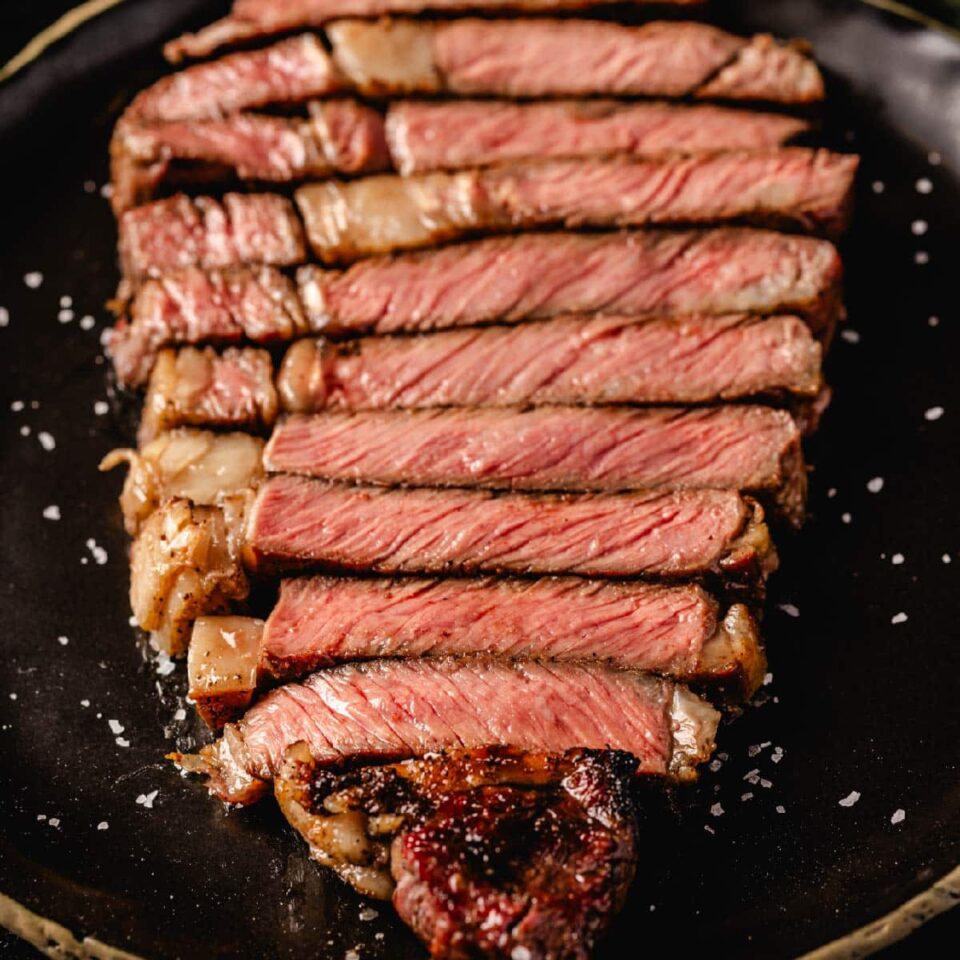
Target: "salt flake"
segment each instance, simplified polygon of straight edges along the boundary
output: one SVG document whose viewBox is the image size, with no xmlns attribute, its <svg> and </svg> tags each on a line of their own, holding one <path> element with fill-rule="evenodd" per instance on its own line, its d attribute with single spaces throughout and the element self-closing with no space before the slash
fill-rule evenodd
<svg viewBox="0 0 960 960">
<path fill-rule="evenodd" d="M 118 735 L 123 733 L 125 729 L 123 725 L 119 723 L 116 719 L 108 719 L 108 725 L 111 731 L 114 735 Z"/>
<path fill-rule="evenodd" d="M 860 342 L 860 335 L 855 329 L 845 329 L 841 331 L 841 338 L 846 342 L 852 344 L 856 344 Z"/>
<path fill-rule="evenodd" d="M 906 816 L 905 812 L 902 808 L 898 808 L 892 815 L 890 820 L 891 824 L 895 825 L 900 823 L 904 821 Z"/>
<path fill-rule="evenodd" d="M 59 506 L 55 505 L 48 505 L 42 512 L 43 519 L 54 521 L 59 521 L 61 518 L 61 514 Z"/>
<path fill-rule="evenodd" d="M 722 816 L 724 812 L 722 805 L 718 802 L 713 804 L 710 808 L 710 812 L 712 816 L 717 817 Z"/>
<path fill-rule="evenodd" d="M 798 607 L 791 603 L 778 604 L 780 610 L 781 610 L 789 616 L 793 618 L 797 618 L 801 615 Z"/>
<path fill-rule="evenodd" d="M 943 406 L 935 406 L 925 410 L 924 417 L 927 421 L 931 422 L 939 420 L 945 412 Z"/>
<path fill-rule="evenodd" d="M 69 644 L 69 639 L 66 635 L 61 635 L 56 638 L 58 642 L 61 646 L 65 646 Z"/>
<path fill-rule="evenodd" d="M 7 327 L 9 324 L 9 313 L 8 309 L 4 307 L 0 307 L 0 327 Z"/>
<path fill-rule="evenodd" d="M 109 823 L 106 821 L 102 821 L 97 824 L 97 831 L 106 831 L 109 827 Z"/>
<path fill-rule="evenodd" d="M 904 612 L 900 612 L 891 617 L 891 624 L 898 625 L 908 621 L 908 615 Z"/>
<path fill-rule="evenodd" d="M 858 802 L 861 796 L 860 792 L 852 791 L 849 795 L 838 801 L 839 805 L 846 808 L 850 808 Z"/>
<path fill-rule="evenodd" d="M 884 483 L 884 479 L 881 477 L 873 477 L 866 485 L 869 492 L 874 494 L 878 493 L 883 489 Z"/>
<path fill-rule="evenodd" d="M 55 439 L 48 431 L 41 431 L 38 435 L 38 439 L 43 449 L 49 452 L 55 449 L 56 445 Z"/>
<path fill-rule="evenodd" d="M 891 558 L 891 563 L 894 565 L 901 565 L 904 563 L 905 559 L 904 555 L 901 553 L 895 553 Z"/>
</svg>

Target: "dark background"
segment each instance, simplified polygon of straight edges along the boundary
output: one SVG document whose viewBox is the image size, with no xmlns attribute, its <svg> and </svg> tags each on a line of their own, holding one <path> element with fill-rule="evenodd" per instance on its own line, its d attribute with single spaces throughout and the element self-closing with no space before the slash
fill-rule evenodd
<svg viewBox="0 0 960 960">
<path fill-rule="evenodd" d="M 18 52 L 32 37 L 66 11 L 77 5 L 75 0 L 0 0 L 0 65 L 5 63 Z M 957 945 L 960 941 L 960 908 L 924 926 L 907 940 L 882 953 L 883 960 L 909 960 L 913 958 L 938 958 L 956 955 Z M 909 5 L 922 12 L 960 29 L 960 0 L 912 0 Z M 5 960 L 31 960 L 38 954 L 15 937 L 0 930 L 0 956 Z"/>
</svg>

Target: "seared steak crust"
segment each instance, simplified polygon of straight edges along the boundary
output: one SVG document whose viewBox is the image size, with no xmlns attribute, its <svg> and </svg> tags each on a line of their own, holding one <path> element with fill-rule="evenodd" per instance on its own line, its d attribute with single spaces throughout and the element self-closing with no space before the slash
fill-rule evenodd
<svg viewBox="0 0 960 960">
<path fill-rule="evenodd" d="M 393 900 L 398 912 L 438 958 L 526 957 L 586 960 L 603 929 L 622 903 L 636 868 L 637 828 L 631 793 L 634 759 L 619 751 L 572 750 L 560 755 L 528 754 L 505 748 L 452 752 L 388 766 L 365 767 L 342 774 L 315 767 L 301 746 L 292 750 L 274 789 L 284 812 L 308 842 L 313 856 L 366 893 L 387 896 L 394 880 Z"/>
</svg>

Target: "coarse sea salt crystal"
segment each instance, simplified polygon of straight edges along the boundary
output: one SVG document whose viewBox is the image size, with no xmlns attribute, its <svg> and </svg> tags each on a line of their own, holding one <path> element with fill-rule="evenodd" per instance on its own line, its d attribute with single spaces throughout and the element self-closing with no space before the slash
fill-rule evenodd
<svg viewBox="0 0 960 960">
<path fill-rule="evenodd" d="M 941 559 L 944 564 L 948 564 L 952 563 L 950 554 L 944 553 L 941 558 Z"/>
<path fill-rule="evenodd" d="M 878 493 L 883 490 L 884 483 L 884 479 L 881 477 L 875 477 L 867 482 L 867 488 L 870 493 Z"/>
<path fill-rule="evenodd" d="M 924 414 L 925 420 L 932 422 L 939 420 L 945 412 L 943 406 L 935 406 L 926 410 Z"/>
<path fill-rule="evenodd" d="M 166 676 L 172 673 L 175 669 L 175 662 L 165 653 L 161 651 L 157 660 L 156 673 L 162 676 Z"/>
<path fill-rule="evenodd" d="M 97 565 L 105 565 L 108 561 L 108 555 L 106 550 L 97 544 L 94 538 L 87 538 L 86 545 Z"/>
<path fill-rule="evenodd" d="M 82 330 L 87 331 L 91 330 L 95 325 L 95 318 L 91 315 L 83 315 L 79 322 L 79 325 Z"/>
<path fill-rule="evenodd" d="M 61 324 L 66 324 L 72 322 L 75 316 L 73 309 L 64 308 L 59 311 L 57 318 Z"/>
<path fill-rule="evenodd" d="M 891 617 L 891 624 L 898 625 L 908 621 L 908 615 L 904 612 L 900 612 Z"/>
<path fill-rule="evenodd" d="M 59 300 L 59 306 L 62 308 L 68 308 L 73 306 L 73 300 L 71 296 L 67 295 L 62 295 Z"/>
<path fill-rule="evenodd" d="M 778 604 L 780 610 L 782 611 L 792 618 L 797 618 L 801 615 L 798 607 L 791 603 Z"/>
<path fill-rule="evenodd" d="M 763 686 L 768 686 L 773 680 L 773 674 L 768 672 L 764 675 L 763 682 Z"/>
<path fill-rule="evenodd" d="M 16 400 L 11 403 L 10 408 L 12 412 L 20 412 L 24 409 L 25 405 L 22 400 Z"/>
<path fill-rule="evenodd" d="M 114 735 L 118 735 L 123 733 L 125 729 L 123 725 L 119 723 L 116 719 L 108 719 L 108 725 L 111 731 Z"/>
<path fill-rule="evenodd" d="M 772 752 L 770 758 L 773 763 L 779 763 L 782 759 L 785 753 L 782 747 L 776 746 Z"/>
<path fill-rule="evenodd" d="M 860 335 L 855 329 L 845 329 L 841 331 L 840 337 L 846 342 L 852 344 L 856 344 L 860 342 Z"/>
<path fill-rule="evenodd" d="M 148 793 L 139 795 L 136 799 L 136 803 L 143 806 L 148 809 L 153 809 L 153 803 L 159 792 L 158 788 Z"/>
<path fill-rule="evenodd" d="M 359 912 L 358 916 L 361 921 L 368 922 L 376 919 L 379 915 L 378 911 L 370 907 L 364 907 Z"/>
<path fill-rule="evenodd" d="M 929 228 L 928 223 L 924 220 L 915 220 L 911 225 L 911 231 L 916 236 L 922 236 L 926 234 Z"/>
<path fill-rule="evenodd" d="M 117 745 L 124 748 L 128 748 L 130 745 L 130 741 L 122 737 L 116 737 L 115 741 Z"/>
<path fill-rule="evenodd" d="M 838 801 L 839 805 L 846 808 L 852 807 L 854 805 L 859 801 L 861 794 L 854 790 L 844 798 Z"/>
<path fill-rule="evenodd" d="M 926 195 L 932 193 L 934 186 L 932 182 L 929 178 L 924 177 L 917 180 L 915 184 L 915 188 L 918 193 Z"/>
<path fill-rule="evenodd" d="M 852 520 L 852 515 L 848 512 L 844 512 L 841 516 L 841 521 L 845 524 L 850 524 Z"/>
<path fill-rule="evenodd" d="M 49 826 L 55 828 L 59 828 L 60 824 L 60 819 L 55 817 L 51 817 L 48 821 Z"/>
<path fill-rule="evenodd" d="M 746 792 L 740 795 L 741 802 L 746 802 L 753 798 L 754 796 L 753 792 Z"/>
<path fill-rule="evenodd" d="M 837 493 L 837 488 L 832 487 L 827 490 L 827 497 L 831 499 L 835 497 Z"/>
<path fill-rule="evenodd" d="M 710 812 L 712 816 L 717 817 L 722 816 L 724 812 L 722 805 L 718 802 L 713 804 L 710 808 Z"/>
<path fill-rule="evenodd" d="M 56 638 L 58 642 L 61 646 L 65 646 L 69 644 L 69 639 L 67 636 L 61 635 Z"/>
<path fill-rule="evenodd" d="M 927 265 L 930 261 L 930 256 L 929 252 L 921 250 L 916 252 L 914 255 L 914 262 L 918 265 Z"/>
<path fill-rule="evenodd" d="M 931 327 L 937 327 L 940 322 L 939 316 L 935 315 L 931 315 L 928 319 L 928 325 Z"/>
<path fill-rule="evenodd" d="M 48 505 L 42 512 L 42 518 L 53 521 L 57 521 L 61 519 L 61 514 L 59 506 L 55 505 Z"/>
<path fill-rule="evenodd" d="M 896 809 L 891 817 L 890 822 L 895 825 L 900 823 L 904 821 L 906 816 L 905 811 L 901 808 Z"/>
<path fill-rule="evenodd" d="M 108 829 L 109 825 L 107 821 L 102 821 L 97 824 L 97 831 L 104 831 Z"/>
<path fill-rule="evenodd" d="M 49 452 L 55 449 L 56 445 L 55 439 L 48 431 L 42 431 L 38 433 L 38 440 L 43 449 Z"/>
<path fill-rule="evenodd" d="M 872 183 L 872 189 L 874 193 L 878 194 L 882 194 L 885 189 L 885 185 L 883 181 L 877 180 Z"/>
<path fill-rule="evenodd" d="M 182 721 L 186 719 L 186 710 L 183 708 L 178 708 L 173 715 L 173 719 L 176 721 Z"/>
<path fill-rule="evenodd" d="M 37 289 L 43 284 L 43 274 L 38 271 L 30 271 L 23 276 L 23 281 L 26 286 L 31 289 Z"/>
<path fill-rule="evenodd" d="M 904 555 L 901 553 L 895 553 L 891 558 L 891 563 L 894 565 L 901 565 L 904 563 L 905 559 Z"/>
<path fill-rule="evenodd" d="M 933 166 L 939 166 L 942 162 L 942 156 L 939 152 L 935 151 L 931 151 L 928 155 L 928 163 Z"/>
<path fill-rule="evenodd" d="M 709 824 L 705 824 L 704 826 L 704 830 L 712 835 L 715 835 L 715 831 Z"/>
<path fill-rule="evenodd" d="M 95 415 L 102 416 L 109 412 L 109 404 L 105 401 L 99 400 L 94 403 L 93 408 Z"/>
<path fill-rule="evenodd" d="M 0 307 L 0 327 L 7 327 L 9 324 L 9 313 L 8 309 L 4 307 Z"/>
<path fill-rule="evenodd" d="M 782 805 L 778 805 L 775 807 L 775 811 L 779 814 L 785 814 L 785 807 Z"/>
</svg>

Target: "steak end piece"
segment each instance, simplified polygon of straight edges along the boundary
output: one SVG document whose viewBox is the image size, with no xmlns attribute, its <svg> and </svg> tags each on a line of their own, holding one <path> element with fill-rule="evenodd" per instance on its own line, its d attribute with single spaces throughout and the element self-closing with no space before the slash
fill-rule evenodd
<svg viewBox="0 0 960 960">
<path fill-rule="evenodd" d="M 635 760 L 623 752 L 574 749 L 561 754 L 525 753 L 507 748 L 457 751 L 394 764 L 336 773 L 315 766 L 302 742 L 290 749 L 274 791 L 284 814 L 309 845 L 312 856 L 364 894 L 385 899 L 391 895 L 397 911 L 437 958 L 527 957 L 587 960 L 610 920 L 621 907 L 636 870 L 638 839 L 632 788 Z"/>
<path fill-rule="evenodd" d="M 273 381 L 272 360 L 266 351 L 248 348 L 229 348 L 220 355 L 209 347 L 202 349 L 187 347 L 177 351 L 168 349 L 160 352 L 149 381 L 139 433 L 140 444 L 144 445 L 163 432 L 177 427 L 195 425 L 203 427 L 245 429 L 261 431 L 270 427 L 276 416 L 278 403 Z"/>
</svg>

